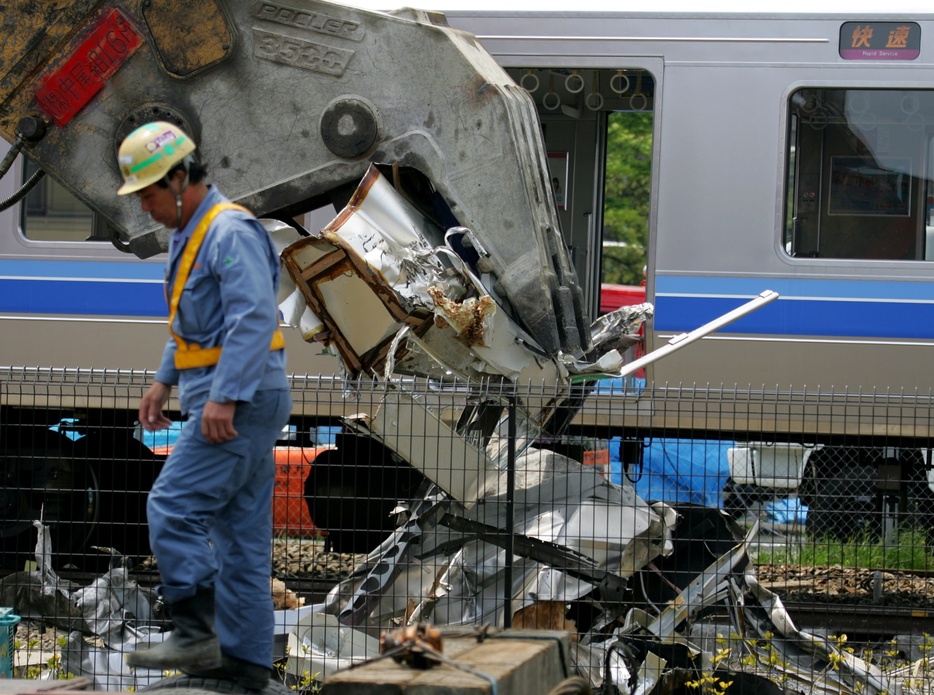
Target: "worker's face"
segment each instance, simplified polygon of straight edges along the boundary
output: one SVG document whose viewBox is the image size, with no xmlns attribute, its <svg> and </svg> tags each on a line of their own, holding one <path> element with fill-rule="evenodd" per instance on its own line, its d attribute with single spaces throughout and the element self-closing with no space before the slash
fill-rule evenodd
<svg viewBox="0 0 934 695">
<path fill-rule="evenodd" d="M 137 195 L 143 212 L 148 213 L 153 220 L 171 229 L 175 228 L 178 224 L 176 198 L 171 188 L 173 181 L 168 189 L 157 184 L 152 184 L 138 191 Z"/>
</svg>

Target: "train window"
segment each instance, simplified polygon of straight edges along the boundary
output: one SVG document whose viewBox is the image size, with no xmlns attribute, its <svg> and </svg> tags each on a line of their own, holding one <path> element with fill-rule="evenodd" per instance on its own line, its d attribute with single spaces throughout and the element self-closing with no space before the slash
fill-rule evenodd
<svg viewBox="0 0 934 695">
<path fill-rule="evenodd" d="M 796 91 L 790 99 L 789 132 L 786 161 L 788 174 L 783 247 L 791 256 L 851 259 L 934 260 L 934 96 L 934 90 L 808 88 Z"/>
<path fill-rule="evenodd" d="M 109 241 L 103 222 L 92 211 L 58 182 L 46 176 L 40 182 L 27 196 L 22 207 L 21 227 L 26 238 L 39 241 Z M 27 160 L 24 169 L 24 181 L 36 171 L 36 166 Z"/>
</svg>

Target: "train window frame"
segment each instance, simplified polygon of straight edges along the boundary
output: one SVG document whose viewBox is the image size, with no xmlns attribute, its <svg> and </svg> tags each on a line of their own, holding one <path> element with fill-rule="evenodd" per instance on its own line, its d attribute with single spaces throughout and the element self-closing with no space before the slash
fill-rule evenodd
<svg viewBox="0 0 934 695">
<path fill-rule="evenodd" d="M 53 243 L 72 242 L 110 242 L 110 235 L 105 220 L 75 196 L 65 186 L 46 175 L 27 195 L 20 206 L 20 228 L 23 238 L 30 242 L 49 242 Z M 30 160 L 24 159 L 22 166 L 22 180 L 27 181 L 38 169 Z"/>
<path fill-rule="evenodd" d="M 845 260 L 898 261 L 934 261 L 934 90 L 914 87 L 812 86 L 795 87 L 788 95 L 784 163 L 785 167 L 781 248 L 788 257 Z"/>
</svg>

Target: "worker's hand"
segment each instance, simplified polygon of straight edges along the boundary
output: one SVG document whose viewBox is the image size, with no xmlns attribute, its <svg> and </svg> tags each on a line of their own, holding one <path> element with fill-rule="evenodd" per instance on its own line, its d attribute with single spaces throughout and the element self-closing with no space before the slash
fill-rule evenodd
<svg viewBox="0 0 934 695">
<path fill-rule="evenodd" d="M 233 424 L 236 407 L 236 402 L 219 403 L 212 401 L 207 401 L 203 410 L 201 423 L 202 433 L 209 443 L 217 444 L 228 441 L 238 436 Z"/>
<path fill-rule="evenodd" d="M 153 432 L 167 428 L 172 424 L 170 419 L 165 416 L 163 409 L 169 399 L 171 392 L 171 386 L 161 382 L 154 381 L 142 399 L 139 407 L 138 418 L 141 425 L 146 431 Z"/>
</svg>

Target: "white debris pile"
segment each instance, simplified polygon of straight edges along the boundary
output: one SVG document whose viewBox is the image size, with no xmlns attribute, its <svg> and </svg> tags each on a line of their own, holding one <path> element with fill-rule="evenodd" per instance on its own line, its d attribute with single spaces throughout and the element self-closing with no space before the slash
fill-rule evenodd
<svg viewBox="0 0 934 695">
<path fill-rule="evenodd" d="M 0 580 L 0 602 L 14 607 L 21 619 L 43 626 L 48 625 L 68 635 L 64 645 L 56 644 L 55 648 L 61 648 L 61 658 L 55 670 L 75 676 L 85 676 L 91 679 L 95 689 L 127 691 L 140 688 L 162 678 L 161 672 L 134 672 L 125 664 L 124 653 L 132 650 L 137 642 L 160 634 L 165 622 L 159 617 L 157 597 L 152 590 L 140 586 L 131 577 L 121 555 L 111 550 L 111 568 L 90 584 L 82 587 L 60 578 L 52 566 L 53 541 L 49 527 L 40 521 L 34 521 L 39 535 L 35 555 L 38 570 L 13 573 Z"/>
<path fill-rule="evenodd" d="M 734 633 L 753 660 L 764 660 L 784 684 L 814 680 L 817 691 L 867 694 L 893 691 L 893 686 L 875 669 L 827 641 L 795 629 L 777 598 L 759 586 L 747 560 L 748 539 L 736 538 L 718 511 L 679 510 L 641 500 L 630 487 L 613 485 L 591 467 L 535 446 L 543 435 L 559 435 L 580 408 L 597 378 L 624 376 L 778 297 L 770 291 L 645 357 L 627 362 L 624 352 L 639 341 L 639 328 L 653 313 L 651 305 L 625 307 L 593 322 L 587 346 L 578 355 L 546 351 L 531 336 L 532 307 L 511 302 L 490 261 L 486 243 L 465 226 L 444 227 L 402 184 L 398 189 L 373 165 L 348 204 L 321 233 L 305 236 L 275 221 L 267 224 L 290 280 L 280 296 L 284 315 L 307 339 L 324 343 L 337 353 L 347 374 L 377 393 L 376 405 L 343 423 L 358 436 L 371 438 L 423 473 L 426 480 L 417 498 L 398 503 L 396 529 L 362 562 L 292 634 L 288 668 L 292 675 L 331 671 L 374 656 L 374 639 L 383 630 L 426 622 L 447 626 L 499 626 L 516 621 L 527 627 L 575 629 L 574 662 L 579 673 L 605 692 L 663 695 L 718 669 L 713 650 L 691 640 L 691 628 L 703 610 L 726 604 Z M 439 393 L 462 394 L 460 412 L 450 415 L 451 401 L 436 401 L 411 386 L 413 377 L 430 380 Z M 698 527 L 714 531 L 710 540 L 696 539 Z M 776 648 L 783 653 L 779 664 L 767 660 Z M 705 552 L 689 552 L 688 544 L 701 542 Z"/>
</svg>

